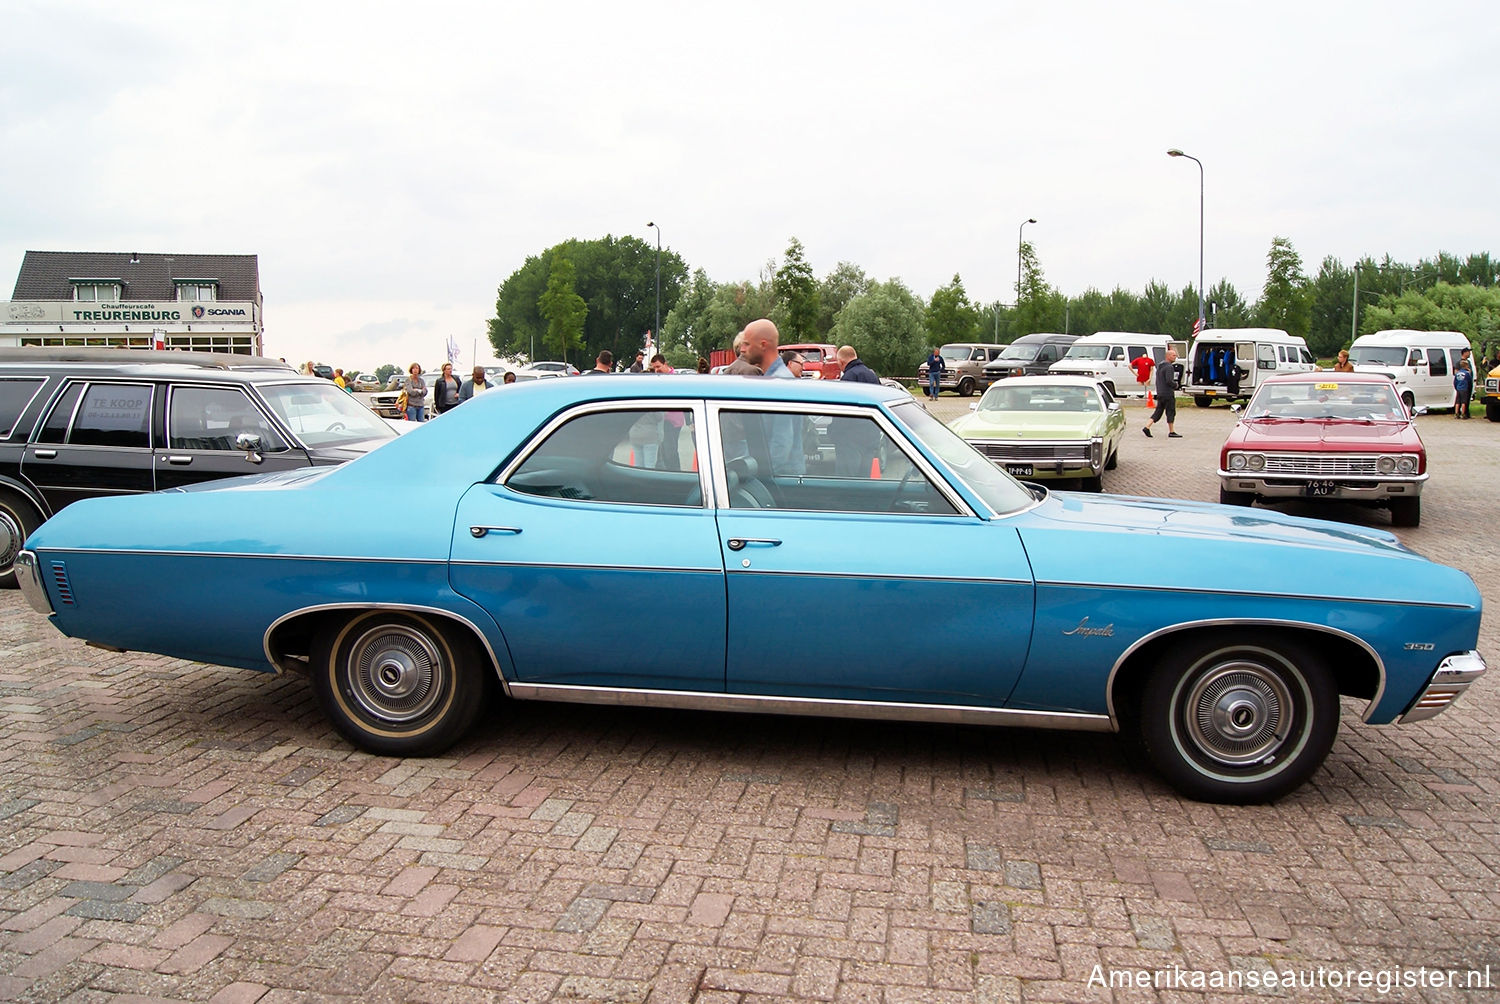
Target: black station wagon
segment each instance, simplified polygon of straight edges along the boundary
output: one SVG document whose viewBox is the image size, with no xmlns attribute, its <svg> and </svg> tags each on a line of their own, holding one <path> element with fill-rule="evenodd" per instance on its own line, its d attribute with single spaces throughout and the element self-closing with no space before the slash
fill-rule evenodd
<svg viewBox="0 0 1500 1004">
<path fill-rule="evenodd" d="M 0 588 L 14 586 L 13 562 L 26 537 L 55 512 L 81 498 L 178 488 L 204 481 L 291 468 L 339 464 L 354 458 L 398 435 L 389 425 L 328 381 L 299 374 L 284 362 L 245 355 L 99 348 L 63 349 L 0 348 Z"/>
</svg>

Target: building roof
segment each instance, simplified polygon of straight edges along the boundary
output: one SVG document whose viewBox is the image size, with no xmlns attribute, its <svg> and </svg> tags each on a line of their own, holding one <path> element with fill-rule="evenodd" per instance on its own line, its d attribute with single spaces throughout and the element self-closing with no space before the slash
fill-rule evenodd
<svg viewBox="0 0 1500 1004">
<path fill-rule="evenodd" d="M 35 300 L 73 300 L 73 288 L 70 279 L 98 279 L 123 280 L 122 301 L 159 301 L 176 299 L 174 280 L 218 280 L 218 300 L 261 302 L 257 256 L 232 254 L 184 254 L 26 251 L 12 296 L 12 301 Z"/>
</svg>

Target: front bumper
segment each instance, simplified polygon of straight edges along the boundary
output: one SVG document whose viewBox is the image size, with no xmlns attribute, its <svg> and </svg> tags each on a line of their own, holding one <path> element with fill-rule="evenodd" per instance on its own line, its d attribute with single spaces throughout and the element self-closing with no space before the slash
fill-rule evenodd
<svg viewBox="0 0 1500 1004">
<path fill-rule="evenodd" d="M 1432 718 L 1448 708 L 1455 701 L 1478 679 L 1486 672 L 1487 667 L 1479 652 L 1473 650 L 1448 656 L 1442 660 L 1423 691 L 1403 715 L 1397 719 L 1398 723 L 1408 723 Z"/>
<path fill-rule="evenodd" d="M 1054 478 L 1087 478 L 1101 476 L 1105 461 L 1103 439 L 1095 438 L 1089 441 L 1071 440 L 1048 441 L 1030 440 L 1022 442 L 995 440 L 966 440 L 969 444 L 997 467 L 1016 477 L 1041 479 Z"/>
<path fill-rule="evenodd" d="M 1252 493 L 1263 498 L 1312 498 L 1351 501 L 1366 501 L 1373 502 L 1419 497 L 1428 475 L 1424 474 L 1413 478 L 1384 478 L 1365 480 L 1335 477 L 1323 479 L 1306 477 L 1270 477 L 1242 472 L 1229 472 L 1221 469 L 1218 473 L 1222 488 L 1229 492 Z M 1332 492 L 1309 494 L 1308 486 L 1315 482 L 1326 486 L 1331 481 Z"/>
<path fill-rule="evenodd" d="M 55 612 L 40 578 L 38 559 L 34 553 L 28 550 L 22 550 L 17 556 L 13 568 L 18 587 L 27 601 L 37 612 L 49 617 Z"/>
</svg>

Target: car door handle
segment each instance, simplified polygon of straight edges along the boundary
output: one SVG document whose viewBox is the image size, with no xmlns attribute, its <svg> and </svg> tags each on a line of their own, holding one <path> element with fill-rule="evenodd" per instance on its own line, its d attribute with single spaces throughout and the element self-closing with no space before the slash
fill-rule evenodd
<svg viewBox="0 0 1500 1004">
<path fill-rule="evenodd" d="M 50 449 L 38 449 L 34 451 L 34 456 L 39 459 L 55 459 L 58 451 Z"/>
<path fill-rule="evenodd" d="M 490 526 L 476 526 L 469 527 L 472 538 L 481 539 L 492 533 L 499 533 L 513 535 L 518 535 L 522 532 L 522 528 L 514 527 Z"/>
<path fill-rule="evenodd" d="M 779 539 L 763 538 L 730 538 L 726 543 L 729 549 L 733 551 L 739 551 L 749 545 L 770 546 L 778 546 L 783 542 Z"/>
<path fill-rule="evenodd" d="M 165 458 L 166 462 L 175 465 L 190 465 L 193 461 L 193 457 L 184 455 L 167 455 Z"/>
</svg>

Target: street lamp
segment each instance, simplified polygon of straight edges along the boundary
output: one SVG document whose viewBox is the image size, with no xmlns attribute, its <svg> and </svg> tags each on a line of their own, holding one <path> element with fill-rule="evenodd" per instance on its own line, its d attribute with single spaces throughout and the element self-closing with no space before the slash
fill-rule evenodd
<svg viewBox="0 0 1500 1004">
<path fill-rule="evenodd" d="M 658 352 L 661 352 L 660 291 L 660 265 L 661 243 L 661 228 L 653 222 L 648 222 L 648 228 L 655 228 L 657 235 L 657 242 L 655 276 L 655 295 L 656 302 L 654 335 Z"/>
<path fill-rule="evenodd" d="M 1179 149 L 1174 148 L 1167 151 L 1168 155 L 1172 157 L 1184 157 L 1193 161 L 1198 165 L 1200 173 L 1200 274 L 1198 294 L 1198 331 L 1203 331 L 1205 321 L 1203 280 L 1204 240 L 1204 169 L 1201 161 Z"/>
<path fill-rule="evenodd" d="M 1029 218 L 1020 224 L 1018 231 L 1018 258 L 1016 292 L 1016 300 L 1018 307 L 1021 299 L 1022 269 L 1022 255 L 1024 226 L 1028 224 L 1034 224 L 1038 222 L 1035 218 Z"/>
</svg>

